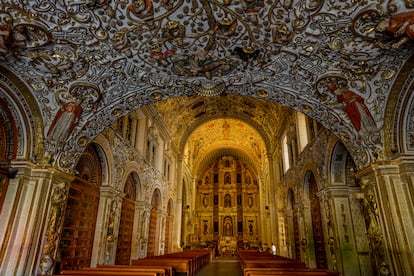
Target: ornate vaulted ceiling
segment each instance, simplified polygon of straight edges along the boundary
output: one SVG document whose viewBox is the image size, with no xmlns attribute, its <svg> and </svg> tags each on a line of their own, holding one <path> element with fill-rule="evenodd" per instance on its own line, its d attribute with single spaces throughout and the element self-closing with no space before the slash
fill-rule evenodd
<svg viewBox="0 0 414 276">
<path fill-rule="evenodd" d="M 338 135 L 353 155 L 359 168 L 377 160 L 381 145 L 384 110 L 391 87 L 400 69 L 413 52 L 409 44 L 395 45 L 396 39 L 378 26 L 383 19 L 406 11 L 413 6 L 412 1 L 384 1 L 300 0 L 267 1 L 261 0 L 88 0 L 80 1 L 58 0 L 2 1 L 0 8 L 1 27 L 0 54 L 1 64 L 13 71 L 27 84 L 40 107 L 45 128 L 45 150 L 56 157 L 51 161 L 63 169 L 70 169 L 89 141 L 120 116 L 143 105 L 173 97 L 199 95 L 219 106 L 222 98 L 212 100 L 208 97 L 228 93 L 263 99 L 300 111 L 317 120 Z M 372 122 L 370 127 L 358 125 L 341 106 L 340 97 L 333 94 L 337 88 L 350 88 L 370 110 L 366 115 Z M 69 103 L 79 106 L 76 125 L 63 138 L 51 135 L 59 109 Z M 260 132 L 267 133 L 269 139 L 273 134 L 270 126 L 262 125 Z M 250 116 L 252 123 L 264 124 L 268 121 L 259 122 Z"/>
</svg>

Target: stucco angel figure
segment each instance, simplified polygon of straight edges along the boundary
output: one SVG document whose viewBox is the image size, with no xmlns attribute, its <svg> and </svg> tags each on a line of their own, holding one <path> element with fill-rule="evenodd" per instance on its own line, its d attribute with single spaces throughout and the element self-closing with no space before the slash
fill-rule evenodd
<svg viewBox="0 0 414 276">
<path fill-rule="evenodd" d="M 395 43 L 391 44 L 393 48 L 398 48 L 405 43 L 411 40 L 414 40 L 414 11 L 410 11 L 412 12 L 408 12 L 397 14 L 389 18 L 385 18 L 379 22 L 376 28 L 376 31 L 381 32 L 387 32 L 391 34 L 398 39 Z"/>
</svg>

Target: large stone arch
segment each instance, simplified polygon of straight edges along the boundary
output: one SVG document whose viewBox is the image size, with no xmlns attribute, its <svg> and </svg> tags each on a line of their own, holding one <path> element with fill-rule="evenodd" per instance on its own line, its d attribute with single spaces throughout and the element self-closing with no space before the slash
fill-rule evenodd
<svg viewBox="0 0 414 276">
<path fill-rule="evenodd" d="M 384 157 L 388 159 L 392 159 L 399 153 L 403 153 L 407 151 L 406 147 L 403 144 L 404 139 L 404 134 L 407 133 L 407 126 L 403 124 L 410 116 L 410 110 L 412 103 L 412 92 L 414 89 L 414 56 L 412 56 L 404 65 L 397 77 L 391 89 L 385 109 L 384 116 L 384 127 L 383 131 L 384 139 L 383 143 L 384 151 Z"/>
<path fill-rule="evenodd" d="M 43 125 L 42 114 L 35 98 L 32 94 L 28 85 L 14 73 L 0 64 L 0 70 L 2 74 L 0 74 L 0 96 L 9 107 L 9 109 L 16 125 L 15 128 L 18 134 L 17 136 L 16 145 L 17 149 L 15 158 L 30 159 L 34 161 L 40 161 L 44 158 L 43 133 L 44 128 Z M 8 120 L 3 122 L 8 125 Z"/>
<path fill-rule="evenodd" d="M 268 151 L 272 150 L 270 139 L 263 128 L 263 127 L 252 120 L 247 116 L 243 118 L 238 117 L 230 114 L 231 115 L 226 115 L 226 118 L 240 120 L 251 126 L 253 128 L 259 133 L 265 144 Z M 191 127 L 187 129 L 186 130 L 181 140 L 179 147 L 180 151 L 183 152 L 186 143 L 188 139 L 192 132 L 200 126 L 206 123 L 213 121 L 222 117 L 221 113 L 220 115 L 216 116 L 209 117 L 202 120 L 198 120 L 195 124 L 191 125 Z"/>
<path fill-rule="evenodd" d="M 138 91 L 131 92 L 122 94 L 122 97 L 117 98 L 114 102 L 88 117 L 88 120 L 84 122 L 82 126 L 78 127 L 71 136 L 72 138 L 57 155 L 56 161 L 54 165 L 65 171 L 71 170 L 73 160 L 75 160 L 83 150 L 83 148 L 106 128 L 120 117 L 147 104 L 155 103 L 161 99 L 156 100 L 152 99 L 144 102 L 136 100 Z M 297 106 L 297 99 L 288 94 L 285 98 L 292 100 L 287 102 L 283 101 L 279 98 L 275 99 L 269 98 L 267 100 L 277 103 L 300 112 L 304 112 L 308 116 L 316 120 L 342 140 L 352 155 L 358 167 L 364 167 L 382 157 L 378 153 L 377 134 L 373 134 L 375 137 L 370 136 L 368 141 L 363 140 L 356 134 L 351 125 L 341 119 L 344 116 L 335 112 L 322 104 L 318 109 L 311 112 L 305 112 L 302 108 Z M 314 100 L 305 99 L 304 105 L 321 105 Z M 255 128 L 263 133 L 260 126 L 253 124 Z M 263 138 L 269 146 L 269 140 L 264 136 Z M 182 96 L 190 96 L 194 95 L 190 92 Z M 184 138 L 180 145 L 182 147 Z M 192 130 L 188 130 L 188 135 Z M 162 99 L 163 100 L 168 99 L 168 97 Z M 136 99 L 133 101 L 129 98 Z M 325 120 L 329 117 L 329 121 Z"/>
</svg>

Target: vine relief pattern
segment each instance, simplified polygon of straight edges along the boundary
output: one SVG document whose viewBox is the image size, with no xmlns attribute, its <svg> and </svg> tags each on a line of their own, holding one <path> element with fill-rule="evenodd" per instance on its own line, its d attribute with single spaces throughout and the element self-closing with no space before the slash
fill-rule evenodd
<svg viewBox="0 0 414 276">
<path fill-rule="evenodd" d="M 142 1 L 82 1 L 35 0 L 31 1 L 5 1 L 0 11 L 0 26 L 3 32 L 0 42 L 0 60 L 21 76 L 30 86 L 42 111 L 51 163 L 63 170 L 71 170 L 80 154 L 89 142 L 120 116 L 143 105 L 173 97 L 193 95 L 214 96 L 225 92 L 270 100 L 304 113 L 317 120 L 340 137 L 352 154 L 359 168 L 384 158 L 380 149 L 382 121 L 388 94 L 396 74 L 410 55 L 410 27 L 401 31 L 391 30 L 391 21 L 404 18 L 409 22 L 411 1 L 391 3 L 384 1 L 267 1 L 227 0 L 222 2 L 213 0 L 171 1 L 150 0 Z M 92 105 L 94 112 L 85 111 L 84 106 L 71 116 L 65 129 L 56 130 L 61 118 L 59 111 L 66 106 L 59 102 L 60 91 L 72 91 L 81 82 L 86 99 L 76 98 L 75 104 L 86 105 L 85 100 Z M 55 145 L 62 143 L 56 151 Z"/>
</svg>

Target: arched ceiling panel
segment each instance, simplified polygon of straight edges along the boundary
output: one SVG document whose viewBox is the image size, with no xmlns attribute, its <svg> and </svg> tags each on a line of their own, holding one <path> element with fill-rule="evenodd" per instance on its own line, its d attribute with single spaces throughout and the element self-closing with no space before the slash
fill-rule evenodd
<svg viewBox="0 0 414 276">
<path fill-rule="evenodd" d="M 0 12 L 1 26 L 5 33 L 0 44 L 0 57 L 2 64 L 15 72 L 29 84 L 41 110 L 46 135 L 60 109 L 67 103 L 75 103 L 81 106 L 81 111 L 66 135 L 59 141 L 47 140 L 54 165 L 69 171 L 89 142 L 120 116 L 146 104 L 173 97 L 197 95 L 210 96 L 229 93 L 266 99 L 302 112 L 315 119 L 336 134 L 350 151 L 359 167 L 365 166 L 384 157 L 381 148 L 383 120 L 385 107 L 392 84 L 401 68 L 414 51 L 411 43 L 399 44 L 409 36 L 394 37 L 391 29 L 378 28 L 385 19 L 409 11 L 408 18 L 412 17 L 411 1 L 321 1 L 224 0 L 163 1 L 159 0 L 119 1 L 100 0 L 72 1 L 48 0 L 18 1 L 2 1 Z M 334 92 L 330 83 L 353 94 L 366 106 L 373 128 L 363 132 L 353 116 L 341 107 L 345 104 Z"/>
<path fill-rule="evenodd" d="M 249 166 L 248 167 L 253 169 L 256 176 L 260 170 L 257 165 L 254 161 L 249 154 L 240 149 L 234 148 L 218 148 L 206 153 L 203 157 L 203 159 L 199 161 L 194 170 L 195 175 L 199 176 L 200 175 L 207 170 L 210 165 L 215 163 L 219 159 L 224 156 L 232 156 L 239 160 L 242 164 L 243 163 Z"/>
<path fill-rule="evenodd" d="M 284 124 L 285 115 L 293 111 L 280 105 L 264 100 L 228 94 L 224 94 L 218 97 L 180 97 L 158 102 L 153 105 L 155 109 L 163 120 L 171 136 L 174 137 L 174 141 L 181 151 L 183 150 L 189 136 L 201 125 L 220 118 L 229 118 L 238 119 L 245 122 L 255 128 L 262 138 L 268 151 L 271 151 L 275 144 L 275 138 L 280 130 L 280 126 Z"/>
<path fill-rule="evenodd" d="M 221 152 L 225 150 L 229 151 L 242 152 L 255 164 L 263 164 L 267 150 L 263 139 L 255 128 L 240 120 L 223 118 L 207 122 L 200 126 L 192 132 L 187 141 L 184 151 L 185 162 L 196 169 L 202 160 L 199 158 L 207 155 L 211 152 Z M 261 168 L 255 168 L 258 170 Z"/>
</svg>

